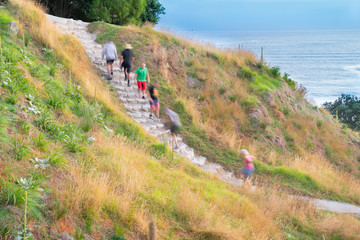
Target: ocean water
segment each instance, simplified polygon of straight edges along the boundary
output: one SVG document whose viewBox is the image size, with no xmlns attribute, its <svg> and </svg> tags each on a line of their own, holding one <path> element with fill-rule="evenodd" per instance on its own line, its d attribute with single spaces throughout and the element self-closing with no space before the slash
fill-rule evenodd
<svg viewBox="0 0 360 240">
<path fill-rule="evenodd" d="M 220 48 L 240 48 L 250 50 L 259 58 L 261 54 L 261 46 L 264 50 L 264 60 L 268 65 L 279 67 L 282 73 L 287 72 L 292 79 L 305 86 L 308 91 L 307 98 L 316 105 L 320 105 L 327 101 L 334 101 L 342 93 L 360 96 L 360 30 L 346 30 L 342 31 L 264 31 L 260 32 L 246 31 L 190 31 L 179 33 L 187 38 L 202 42 L 209 43 Z"/>
</svg>

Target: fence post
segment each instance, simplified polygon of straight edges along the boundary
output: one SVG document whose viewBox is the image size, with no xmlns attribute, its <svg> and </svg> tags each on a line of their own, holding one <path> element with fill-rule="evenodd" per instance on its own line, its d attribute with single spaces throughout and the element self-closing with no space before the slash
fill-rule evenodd
<svg viewBox="0 0 360 240">
<path fill-rule="evenodd" d="M 156 225 L 154 221 L 154 220 L 150 222 L 149 227 L 149 240 L 156 240 Z"/>
<path fill-rule="evenodd" d="M 263 63 L 263 47 L 261 47 L 261 61 L 260 59 L 262 65 Z"/>
</svg>

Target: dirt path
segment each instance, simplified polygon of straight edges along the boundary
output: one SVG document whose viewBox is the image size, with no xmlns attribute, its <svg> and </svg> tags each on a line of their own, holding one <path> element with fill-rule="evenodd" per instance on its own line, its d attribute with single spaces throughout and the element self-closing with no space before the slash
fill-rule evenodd
<svg viewBox="0 0 360 240">
<path fill-rule="evenodd" d="M 131 77 L 131 86 L 128 87 L 123 75 L 117 67 L 114 67 L 114 76 L 111 85 L 117 89 L 117 94 L 119 99 L 124 105 L 129 115 L 147 131 L 151 135 L 155 137 L 162 142 L 166 142 L 171 147 L 169 132 L 164 126 L 160 119 L 149 119 L 149 112 L 150 109 L 148 101 L 140 98 L 137 92 L 137 87 L 133 82 L 133 74 Z M 95 41 L 96 35 L 91 34 L 87 30 L 88 23 L 47 15 L 48 19 L 64 33 L 72 34 L 80 40 L 84 47 L 89 57 L 97 68 L 104 74 L 107 73 L 105 61 L 101 59 L 102 46 Z M 206 172 L 212 173 L 222 180 L 235 186 L 239 186 L 243 185 L 243 181 L 235 177 L 233 173 L 226 171 L 219 165 L 208 162 L 206 158 L 195 154 L 193 149 L 186 145 L 180 137 L 178 137 L 179 144 L 179 148 L 175 150 L 177 154 L 187 159 L 193 163 L 199 166 Z M 306 198 L 302 199 L 310 201 L 319 209 L 343 213 L 360 214 L 360 208 L 351 204 L 318 199 Z M 118 61 L 114 64 L 118 66 Z"/>
</svg>

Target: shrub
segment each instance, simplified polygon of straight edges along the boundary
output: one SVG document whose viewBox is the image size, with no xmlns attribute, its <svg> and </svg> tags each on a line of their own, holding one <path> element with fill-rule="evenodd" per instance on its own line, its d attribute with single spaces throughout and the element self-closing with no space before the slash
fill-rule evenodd
<svg viewBox="0 0 360 240">
<path fill-rule="evenodd" d="M 280 78 L 281 76 L 280 68 L 276 67 L 272 67 L 270 70 L 271 75 L 275 78 Z"/>
<path fill-rule="evenodd" d="M 342 94 L 338 99 L 333 102 L 325 102 L 324 106 L 331 114 L 336 116 L 336 118 L 338 118 L 340 122 L 348 125 L 351 129 L 356 130 L 360 130 L 360 98 L 356 97 L 357 96 Z"/>
<path fill-rule="evenodd" d="M 15 159 L 20 161 L 21 160 L 25 157 L 26 157 L 29 152 L 29 148 L 27 146 L 24 142 L 17 139 L 14 139 L 12 145 L 12 149 L 13 155 Z"/>
<path fill-rule="evenodd" d="M 221 86 L 219 89 L 219 94 L 222 95 L 227 91 L 225 87 Z"/>
<path fill-rule="evenodd" d="M 295 81 L 294 81 L 288 77 L 291 75 L 287 73 L 284 73 L 283 78 L 287 83 L 289 86 L 290 87 L 293 89 L 295 89 L 296 85 Z"/>
<path fill-rule="evenodd" d="M 316 123 L 317 128 L 319 128 L 320 129 L 323 125 L 323 120 L 317 120 Z"/>
</svg>

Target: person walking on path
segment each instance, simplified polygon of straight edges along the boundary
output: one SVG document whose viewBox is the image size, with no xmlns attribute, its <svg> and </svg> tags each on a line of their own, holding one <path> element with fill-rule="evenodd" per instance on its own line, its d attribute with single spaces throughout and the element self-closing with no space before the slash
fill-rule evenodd
<svg viewBox="0 0 360 240">
<path fill-rule="evenodd" d="M 130 86 L 130 77 L 131 69 L 134 59 L 134 55 L 132 51 L 131 52 L 132 47 L 130 44 L 126 44 L 125 46 L 125 50 L 122 52 L 120 60 L 121 64 L 120 67 L 122 66 L 124 69 L 125 81 L 127 80 L 128 82 L 128 86 Z"/>
<path fill-rule="evenodd" d="M 103 60 L 105 56 L 106 58 L 108 74 L 110 80 L 112 79 L 113 71 L 113 63 L 118 59 L 117 50 L 115 44 L 110 40 L 108 40 L 105 44 L 102 51 L 102 58 Z"/>
<path fill-rule="evenodd" d="M 178 114 L 166 107 L 165 106 L 165 111 L 169 117 L 171 122 L 170 129 L 171 134 L 173 139 L 173 143 L 175 143 L 175 145 L 174 149 L 176 149 L 179 147 L 178 144 L 177 140 L 176 135 L 178 132 L 181 126 L 181 122 L 179 117 Z"/>
<path fill-rule="evenodd" d="M 150 77 L 148 69 L 146 68 L 146 64 L 142 62 L 141 67 L 140 67 L 136 70 L 135 77 L 135 83 L 137 83 L 138 87 L 139 96 L 141 96 L 141 89 L 142 91 L 142 99 L 145 99 L 146 83 L 150 83 Z"/>
<path fill-rule="evenodd" d="M 149 86 L 147 91 L 150 104 L 150 118 L 152 118 L 154 111 L 157 117 L 158 119 L 159 117 L 159 100 L 158 98 L 159 94 L 157 90 L 158 86 L 159 86 L 158 81 L 155 81 L 154 84 Z"/>
<path fill-rule="evenodd" d="M 254 171 L 254 166 L 253 161 L 255 157 L 249 154 L 249 152 L 245 149 L 241 149 L 240 152 L 242 155 L 244 159 L 245 167 L 241 169 L 243 173 L 245 178 L 246 178 L 246 182 L 250 181 L 252 175 Z"/>
</svg>

